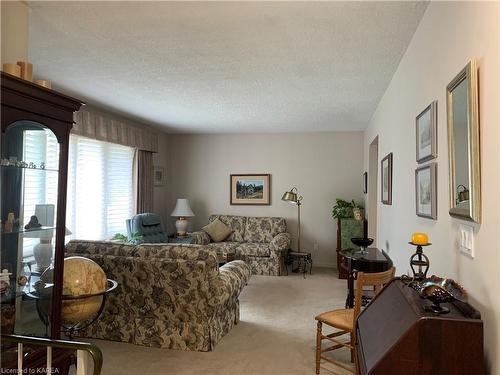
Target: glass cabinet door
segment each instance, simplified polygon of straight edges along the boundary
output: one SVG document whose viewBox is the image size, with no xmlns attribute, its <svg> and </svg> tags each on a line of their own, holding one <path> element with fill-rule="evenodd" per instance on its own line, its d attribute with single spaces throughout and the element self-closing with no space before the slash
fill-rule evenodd
<svg viewBox="0 0 500 375">
<path fill-rule="evenodd" d="M 8 126 L 2 137 L 0 166 L 1 170 L 0 190 L 1 194 L 1 276 L 2 332 L 26 335 L 50 336 L 50 313 L 52 297 L 52 267 L 54 259 L 59 170 L 59 146 L 56 136 L 44 125 L 30 121 L 17 121 Z"/>
</svg>

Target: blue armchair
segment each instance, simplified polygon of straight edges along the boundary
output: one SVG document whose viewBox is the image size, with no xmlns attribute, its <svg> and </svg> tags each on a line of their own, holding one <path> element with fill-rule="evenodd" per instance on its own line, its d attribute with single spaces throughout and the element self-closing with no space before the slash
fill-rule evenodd
<svg viewBox="0 0 500 375">
<path fill-rule="evenodd" d="M 133 234 L 137 233 L 141 235 L 143 239 L 139 242 L 146 243 L 167 243 L 168 241 L 167 235 L 164 233 L 159 215 L 152 213 L 144 213 L 135 215 L 132 219 L 126 220 L 127 232 L 129 240 L 131 239 Z"/>
</svg>

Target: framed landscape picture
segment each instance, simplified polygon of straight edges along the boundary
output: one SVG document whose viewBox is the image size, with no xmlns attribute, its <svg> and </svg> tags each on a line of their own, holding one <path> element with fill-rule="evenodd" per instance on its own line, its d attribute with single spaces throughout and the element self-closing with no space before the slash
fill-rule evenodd
<svg viewBox="0 0 500 375">
<path fill-rule="evenodd" d="M 270 205 L 270 174 L 230 174 L 230 205 Z"/>
<path fill-rule="evenodd" d="M 160 187 L 165 186 L 165 168 L 161 166 L 154 166 L 153 176 L 154 186 L 156 187 Z"/>
<path fill-rule="evenodd" d="M 437 170 L 436 163 L 430 163 L 430 164 L 420 167 L 415 170 L 416 212 L 418 216 L 437 220 L 437 180 L 436 176 Z"/>
<path fill-rule="evenodd" d="M 434 101 L 416 117 L 416 160 L 419 164 L 437 157 L 437 101 Z"/>
<path fill-rule="evenodd" d="M 392 205 L 392 182 L 393 160 L 393 155 L 394 154 L 390 153 L 382 159 L 381 164 L 381 200 L 383 204 Z"/>
</svg>

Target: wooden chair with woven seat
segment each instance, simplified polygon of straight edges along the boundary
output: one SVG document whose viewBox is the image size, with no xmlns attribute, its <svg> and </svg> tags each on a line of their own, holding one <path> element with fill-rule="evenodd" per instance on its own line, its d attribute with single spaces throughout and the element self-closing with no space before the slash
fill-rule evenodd
<svg viewBox="0 0 500 375">
<path fill-rule="evenodd" d="M 339 309 L 326 312 L 314 317 L 317 321 L 316 358 L 316 374 L 320 374 L 320 364 L 322 359 L 351 372 L 357 373 L 355 354 L 355 322 L 361 310 L 363 288 L 366 286 L 373 286 L 376 295 L 381 290 L 384 285 L 388 283 L 394 278 L 395 268 L 393 267 L 386 271 L 378 273 L 368 273 L 358 272 L 355 299 L 355 305 L 353 309 Z M 351 362 L 355 362 L 354 367 L 349 364 L 325 357 L 323 353 L 346 347 L 351 350 Z M 322 332 L 322 325 L 325 324 L 338 330 L 325 336 Z M 322 340 L 328 340 L 334 344 L 322 350 Z M 346 341 L 339 339 L 339 337 L 350 333 L 350 339 Z"/>
</svg>

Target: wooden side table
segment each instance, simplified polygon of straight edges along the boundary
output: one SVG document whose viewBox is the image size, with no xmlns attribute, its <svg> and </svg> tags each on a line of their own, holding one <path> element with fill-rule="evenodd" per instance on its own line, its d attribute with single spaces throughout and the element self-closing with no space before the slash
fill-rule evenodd
<svg viewBox="0 0 500 375">
<path fill-rule="evenodd" d="M 305 279 L 307 272 L 307 268 L 309 265 L 309 274 L 312 274 L 312 257 L 310 252 L 300 252 L 292 251 L 290 248 L 285 257 L 285 263 L 286 275 L 288 275 L 288 265 L 292 265 L 292 272 L 302 273 Z M 294 262 L 297 262 L 297 267 L 294 271 L 293 266 Z"/>
</svg>

